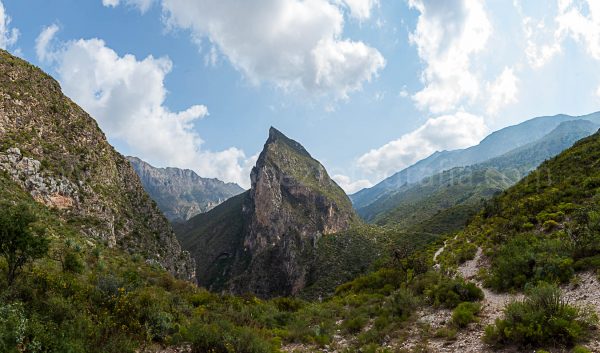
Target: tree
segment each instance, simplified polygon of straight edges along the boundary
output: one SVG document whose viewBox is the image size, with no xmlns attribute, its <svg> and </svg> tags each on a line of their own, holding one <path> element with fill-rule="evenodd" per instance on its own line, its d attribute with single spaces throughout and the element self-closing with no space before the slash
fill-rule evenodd
<svg viewBox="0 0 600 353">
<path fill-rule="evenodd" d="M 4 257 L 8 264 L 7 277 L 8 286 L 12 285 L 16 277 L 26 263 L 35 259 L 43 257 L 47 253 L 49 246 L 49 241 L 45 236 L 45 230 L 39 227 L 34 227 L 37 218 L 25 204 L 9 205 L 11 204 L 0 204 L 0 255 Z"/>
</svg>

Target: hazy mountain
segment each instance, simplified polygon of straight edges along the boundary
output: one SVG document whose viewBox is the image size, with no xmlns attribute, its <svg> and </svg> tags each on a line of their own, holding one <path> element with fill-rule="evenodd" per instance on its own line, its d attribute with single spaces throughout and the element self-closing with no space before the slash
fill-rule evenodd
<svg viewBox="0 0 600 353">
<path fill-rule="evenodd" d="M 510 126 L 492 133 L 475 146 L 464 149 L 438 152 L 402 170 L 370 188 L 364 189 L 350 196 L 355 209 L 359 210 L 390 193 L 396 192 L 406 184 L 416 183 L 424 178 L 449 169 L 456 167 L 473 165 L 501 155 L 517 148 L 538 140 L 553 130 L 562 122 L 579 119 L 589 120 L 596 123 L 600 123 L 600 111 L 586 116 L 578 117 L 563 115 L 540 117 L 529 120 L 514 126 Z"/>
<path fill-rule="evenodd" d="M 156 168 L 136 157 L 127 157 L 141 180 L 144 188 L 169 220 L 173 222 L 182 222 L 200 213 L 208 211 L 231 197 L 241 193 L 245 190 L 235 183 L 226 183 L 216 179 L 202 178 L 193 171 L 188 169 L 170 168 Z"/>
<path fill-rule="evenodd" d="M 540 139 L 495 158 L 472 166 L 454 168 L 424 179 L 420 182 L 407 185 L 397 192 L 387 194 L 363 209 L 359 210 L 361 216 L 367 220 L 381 225 L 394 224 L 407 228 L 418 226 L 419 231 L 445 232 L 459 229 L 479 208 L 482 201 L 507 188 L 522 178 L 544 161 L 553 157 L 570 147 L 577 141 L 598 131 L 599 125 L 587 120 L 574 120 L 563 122 L 548 134 Z"/>
</svg>

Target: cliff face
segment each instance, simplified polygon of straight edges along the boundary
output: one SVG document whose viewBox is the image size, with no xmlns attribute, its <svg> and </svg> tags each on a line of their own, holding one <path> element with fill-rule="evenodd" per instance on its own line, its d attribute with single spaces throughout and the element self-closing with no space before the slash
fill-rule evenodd
<svg viewBox="0 0 600 353">
<path fill-rule="evenodd" d="M 175 168 L 156 168 L 136 157 L 127 157 L 139 177 L 145 189 L 168 219 L 173 222 L 183 222 L 200 213 L 206 212 L 230 198 L 245 191 L 240 186 L 234 183 L 226 183 L 216 179 L 203 178 L 199 176 L 192 170 Z"/>
<path fill-rule="evenodd" d="M 186 248 L 191 250 L 198 262 L 199 283 L 214 290 L 226 289 L 236 293 L 251 292 L 262 297 L 297 294 L 306 284 L 309 268 L 315 257 L 317 240 L 323 235 L 346 230 L 357 220 L 349 199 L 338 185 L 330 179 L 324 167 L 317 161 L 298 143 L 288 138 L 272 127 L 268 139 L 251 174 L 252 187 L 249 191 L 203 215 L 193 218 L 179 229 L 180 238 Z"/>
<path fill-rule="evenodd" d="M 0 168 L 38 201 L 59 210 L 61 217 L 78 226 L 82 234 L 106 241 L 111 246 L 118 246 L 130 252 L 142 255 L 150 262 L 158 264 L 181 278 L 194 278 L 194 266 L 188 252 L 183 252 L 167 220 L 145 192 L 139 179 L 128 161 L 109 144 L 94 120 L 78 106 L 62 94 L 60 84 L 37 68 L 0 50 Z"/>
</svg>

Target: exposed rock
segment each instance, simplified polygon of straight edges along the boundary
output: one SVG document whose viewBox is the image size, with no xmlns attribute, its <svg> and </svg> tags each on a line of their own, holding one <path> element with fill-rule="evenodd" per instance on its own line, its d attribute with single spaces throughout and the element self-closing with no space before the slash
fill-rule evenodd
<svg viewBox="0 0 600 353">
<path fill-rule="evenodd" d="M 183 252 L 168 222 L 145 192 L 140 181 L 129 162 L 111 146 L 93 118 L 62 94 L 59 84 L 39 69 L 5 52 L 0 49 L 0 170 L 6 173 L 38 201 L 61 210 L 61 216 L 79 226 L 82 233 L 155 261 L 166 269 L 182 278 L 191 279 L 194 275 L 194 265 L 188 253 Z"/>
<path fill-rule="evenodd" d="M 315 256 L 317 240 L 323 235 L 348 229 L 357 219 L 348 198 L 341 188 L 330 179 L 324 167 L 317 161 L 298 143 L 288 138 L 272 127 L 268 139 L 251 174 L 252 187 L 249 191 L 228 201 L 205 214 L 194 217 L 185 225 L 179 228 L 179 234 L 185 247 L 190 250 L 198 261 L 199 283 L 213 290 L 229 290 L 235 293 L 250 292 L 262 297 L 297 294 L 306 284 L 309 268 Z"/>
<path fill-rule="evenodd" d="M 208 211 L 230 198 L 243 192 L 243 188 L 234 183 L 226 183 L 216 179 L 202 178 L 193 171 L 188 169 L 170 168 L 156 168 L 140 159 L 135 157 L 127 157 L 139 176 L 145 189 L 168 219 L 173 222 L 183 222 L 200 213 Z"/>
<path fill-rule="evenodd" d="M 35 159 L 23 157 L 18 148 L 10 148 L 4 153 L 0 153 L 0 169 L 8 173 L 14 181 L 18 183 L 21 187 L 30 192 L 34 199 L 51 207 L 55 207 L 61 209 L 71 209 L 79 204 L 78 186 L 65 177 L 57 178 L 40 173 L 41 163 Z"/>
</svg>

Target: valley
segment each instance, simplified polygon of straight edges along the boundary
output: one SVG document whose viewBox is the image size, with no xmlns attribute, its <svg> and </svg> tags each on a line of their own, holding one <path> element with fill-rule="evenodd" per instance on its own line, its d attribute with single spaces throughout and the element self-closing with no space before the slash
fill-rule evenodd
<svg viewBox="0 0 600 353">
<path fill-rule="evenodd" d="M 58 82 L 38 68 L 4 51 L 0 55 L 0 352 L 272 353 L 279 352 L 599 352 L 600 222 L 600 114 L 540 117 L 494 132 L 469 149 L 436 152 L 369 189 L 347 196 L 322 165 L 298 142 L 272 127 L 250 175 L 250 190 L 178 168 L 156 168 L 138 158 L 121 156 L 110 144 L 94 119 L 64 94 Z"/>
</svg>

